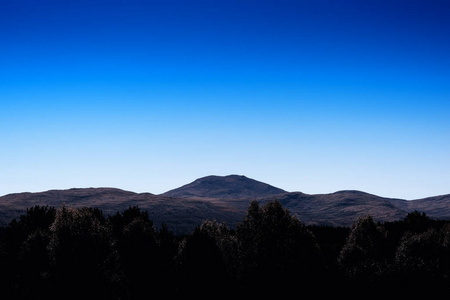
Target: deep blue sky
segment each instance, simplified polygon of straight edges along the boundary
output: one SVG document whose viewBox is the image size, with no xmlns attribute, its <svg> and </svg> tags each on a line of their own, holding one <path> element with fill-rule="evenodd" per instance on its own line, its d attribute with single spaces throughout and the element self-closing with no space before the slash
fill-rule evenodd
<svg viewBox="0 0 450 300">
<path fill-rule="evenodd" d="M 242 174 L 287 190 L 309 193 L 327 193 L 345 189 L 357 189 L 383 196 L 411 199 L 450 193 L 450 1 L 229 1 L 97 1 L 72 1 L 0 0 L 0 195 L 16 192 L 83 187 L 111 186 L 138 192 L 161 193 L 207 175 Z"/>
</svg>

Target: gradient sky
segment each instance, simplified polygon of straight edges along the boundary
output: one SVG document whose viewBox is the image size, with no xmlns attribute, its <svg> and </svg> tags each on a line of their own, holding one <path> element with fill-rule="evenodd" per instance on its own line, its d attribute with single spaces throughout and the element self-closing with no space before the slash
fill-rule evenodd
<svg viewBox="0 0 450 300">
<path fill-rule="evenodd" d="M 240 174 L 292 191 L 314 194 L 356 189 L 382 196 L 413 199 L 450 193 L 450 1 L 362 1 L 244 1 L 220 0 L 198 1 L 0 0 L 0 195 L 27 191 L 32 192 L 75 187 L 115 187 L 137 192 L 161 193 L 208 175 Z"/>
</svg>

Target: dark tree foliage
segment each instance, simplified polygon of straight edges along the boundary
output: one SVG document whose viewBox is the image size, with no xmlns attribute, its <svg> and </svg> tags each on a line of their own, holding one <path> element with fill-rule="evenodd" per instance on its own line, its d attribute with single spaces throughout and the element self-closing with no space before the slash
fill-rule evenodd
<svg viewBox="0 0 450 300">
<path fill-rule="evenodd" d="M 124 277 L 123 285 L 123 292 L 125 297 L 131 299 L 141 299 L 147 296 L 150 290 L 154 293 L 163 292 L 167 294 L 172 293 L 174 284 L 173 280 L 175 267 L 174 258 L 178 251 L 178 242 L 172 232 L 170 232 L 164 223 L 158 232 L 154 226 L 153 221 L 149 219 L 148 211 L 141 211 L 138 207 L 133 206 L 108 218 L 118 246 L 118 251 Z"/>
<path fill-rule="evenodd" d="M 158 274 L 157 265 L 157 248 L 156 233 L 152 222 L 146 218 L 137 217 L 124 226 L 121 239 L 119 241 L 119 251 L 123 265 L 125 274 L 131 295 L 134 299 L 139 295 L 144 295 L 150 283 L 157 279 L 154 277 Z"/>
<path fill-rule="evenodd" d="M 415 210 L 414 212 L 410 213 L 405 217 L 404 221 L 404 225 L 407 229 L 409 231 L 413 233 L 421 233 L 426 231 L 431 227 L 432 227 L 433 220 L 432 220 L 428 217 L 427 217 L 425 213 L 420 213 L 419 211 Z"/>
<path fill-rule="evenodd" d="M 357 220 L 351 229 L 349 236 L 337 259 L 342 274 L 341 288 L 347 292 L 358 294 L 367 293 L 381 296 L 387 293 L 404 296 L 437 295 L 450 291 L 449 269 L 448 226 L 448 221 L 430 219 L 425 214 L 415 211 L 410 213 L 401 221 L 381 223 L 376 224 L 370 216 L 366 216 Z"/>
<path fill-rule="evenodd" d="M 35 206 L 26 210 L 26 213 L 17 219 L 12 220 L 8 226 L 2 230 L 0 245 L 0 286 L 4 292 L 5 298 L 27 298 L 33 295 L 37 296 L 47 291 L 48 281 L 49 260 L 46 247 L 49 240 L 49 228 L 55 219 L 56 209 L 46 206 Z"/>
<path fill-rule="evenodd" d="M 81 208 L 37 206 L 28 209 L 24 215 L 0 229 L 0 285 L 2 299 L 136 299 L 144 299 L 162 295 L 169 297 L 249 297 L 274 296 L 281 297 L 311 293 L 315 296 L 384 296 L 388 295 L 411 296 L 441 294 L 450 292 L 450 221 L 433 219 L 415 210 L 402 220 L 394 222 L 376 223 L 370 215 L 356 219 L 352 227 L 307 226 L 283 207 L 279 201 L 271 201 L 263 204 L 253 201 L 249 206 L 246 216 L 234 229 L 213 220 L 206 220 L 191 233 L 178 237 L 163 223 L 159 229 L 155 227 L 147 211 L 132 207 L 107 217 L 100 210 L 93 208 Z"/>
<path fill-rule="evenodd" d="M 286 295 L 292 292 L 294 287 L 306 290 L 315 287 L 317 276 L 322 267 L 319 258 L 319 248 L 313 235 L 296 217 L 291 215 L 287 209 L 283 208 L 279 201 L 268 202 L 262 207 L 254 200 L 249 207 L 247 215 L 242 223 L 238 224 L 236 231 L 239 244 L 240 263 L 243 267 L 241 271 L 247 291 L 251 294 L 285 293 Z M 280 289 L 281 285 L 285 288 Z"/>
<path fill-rule="evenodd" d="M 382 278 L 386 278 L 389 269 L 384 252 L 384 235 L 383 228 L 375 223 L 371 216 L 367 215 L 358 219 L 352 227 L 348 237 L 338 257 L 337 261 L 343 276 L 351 281 L 361 289 L 368 290 L 377 282 Z"/>
<path fill-rule="evenodd" d="M 197 227 L 192 234 L 186 237 L 181 241 L 179 253 L 177 259 L 179 264 L 180 278 L 180 286 L 182 294 L 193 296 L 193 295 L 205 297 L 210 296 L 214 296 L 217 291 L 223 291 L 228 295 L 230 291 L 231 275 L 227 269 L 228 256 L 234 254 L 226 252 L 229 248 L 227 244 L 231 242 L 229 229 L 224 224 L 220 225 L 213 221 L 204 221 L 202 225 Z"/>
<path fill-rule="evenodd" d="M 74 298 L 89 294 L 96 298 L 101 297 L 113 297 L 118 279 L 116 272 L 118 257 L 116 246 L 110 228 L 106 223 L 103 215 L 98 211 L 89 208 L 73 209 L 64 206 L 56 212 L 55 220 L 50 227 L 50 239 L 47 247 L 51 265 L 51 281 L 55 297 L 59 297 L 68 291 Z"/>
</svg>

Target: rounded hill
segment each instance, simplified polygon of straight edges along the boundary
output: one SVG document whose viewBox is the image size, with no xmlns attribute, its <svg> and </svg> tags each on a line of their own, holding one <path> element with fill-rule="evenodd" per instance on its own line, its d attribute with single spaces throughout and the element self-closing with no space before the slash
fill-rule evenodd
<svg viewBox="0 0 450 300">
<path fill-rule="evenodd" d="M 240 199 L 259 198 L 284 193 L 286 193 L 286 191 L 259 181 L 239 175 L 230 175 L 226 176 L 209 176 L 197 179 L 193 182 L 176 189 L 171 190 L 163 194 L 165 196 L 179 198 L 208 198 L 231 199 Z"/>
</svg>

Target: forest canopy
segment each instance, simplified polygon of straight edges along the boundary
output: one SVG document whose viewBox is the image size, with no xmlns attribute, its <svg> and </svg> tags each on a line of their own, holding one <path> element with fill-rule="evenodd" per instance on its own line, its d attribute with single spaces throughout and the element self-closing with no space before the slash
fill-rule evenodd
<svg viewBox="0 0 450 300">
<path fill-rule="evenodd" d="M 26 213 L 0 229 L 0 280 L 3 296 L 7 299 L 30 299 L 41 298 L 54 299 L 83 297 L 117 299 L 139 299 L 143 296 L 160 293 L 170 296 L 217 296 L 286 294 L 311 291 L 317 295 L 329 293 L 342 294 L 365 292 L 412 291 L 418 286 L 434 292 L 448 292 L 450 287 L 450 221 L 434 220 L 417 211 L 408 214 L 404 220 L 377 224 L 369 215 L 356 219 L 352 227 L 307 226 L 275 200 L 262 205 L 256 201 L 250 203 L 245 218 L 233 229 L 214 220 L 206 220 L 189 234 L 176 235 L 164 224 L 157 229 L 147 211 L 133 207 L 106 217 L 100 209 L 86 207 L 82 208 L 37 206 L 27 209 Z"/>
</svg>

